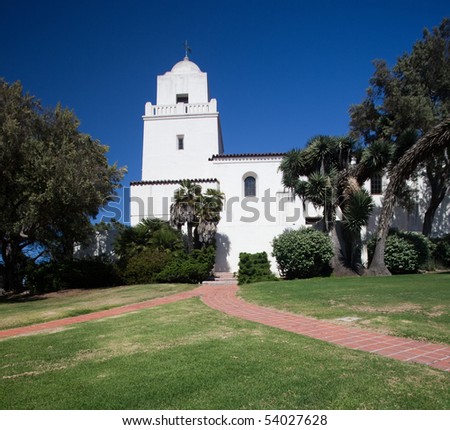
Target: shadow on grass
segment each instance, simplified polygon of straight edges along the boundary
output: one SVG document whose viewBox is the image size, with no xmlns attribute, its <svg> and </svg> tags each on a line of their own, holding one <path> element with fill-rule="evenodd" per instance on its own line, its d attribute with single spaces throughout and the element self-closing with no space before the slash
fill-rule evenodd
<svg viewBox="0 0 450 430">
<path fill-rule="evenodd" d="M 0 303 L 21 303 L 39 301 L 45 300 L 48 298 L 37 295 L 25 294 L 8 294 L 8 293 L 0 297 Z"/>
</svg>

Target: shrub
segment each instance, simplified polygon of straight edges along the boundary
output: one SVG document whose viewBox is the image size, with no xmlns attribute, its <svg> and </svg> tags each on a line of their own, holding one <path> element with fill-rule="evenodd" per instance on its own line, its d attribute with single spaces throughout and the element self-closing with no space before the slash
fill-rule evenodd
<svg viewBox="0 0 450 430">
<path fill-rule="evenodd" d="M 392 228 L 386 241 L 385 258 L 385 263 L 388 268 L 393 274 L 410 273 L 416 272 L 420 269 L 428 269 L 433 266 L 432 257 L 434 252 L 435 246 L 429 239 L 419 232 L 399 231 Z M 376 238 L 372 237 L 368 243 L 369 262 L 372 259 L 375 248 Z"/>
<path fill-rule="evenodd" d="M 270 269 L 270 263 L 266 252 L 259 253 L 239 253 L 239 262 L 238 283 L 243 284 L 256 282 L 276 280 L 277 279 Z"/>
<path fill-rule="evenodd" d="M 215 248 L 211 246 L 198 250 L 193 250 L 191 254 L 183 254 L 172 260 L 155 278 L 157 282 L 166 283 L 174 283 L 178 282 L 185 283 L 199 283 L 207 279 L 211 275 L 215 261 Z"/>
<path fill-rule="evenodd" d="M 155 279 L 158 273 L 162 271 L 170 261 L 172 257 L 170 253 L 153 249 L 145 249 L 145 250 L 134 256 L 129 259 L 123 272 L 124 281 L 127 285 L 134 284 L 143 284 L 155 282 Z"/>
<path fill-rule="evenodd" d="M 433 243 L 425 236 L 419 232 L 399 231 L 393 230 L 392 234 L 404 239 L 413 245 L 418 257 L 418 268 L 428 269 L 431 265 L 432 250 L 434 249 Z"/>
<path fill-rule="evenodd" d="M 121 284 L 121 280 L 116 266 L 112 263 L 99 258 L 86 259 L 63 262 L 48 262 L 34 266 L 28 270 L 26 277 L 26 287 L 34 294 L 40 294 L 64 289 L 83 288 L 103 288 Z"/>
<path fill-rule="evenodd" d="M 434 257 L 439 264 L 446 268 L 450 268 L 450 234 L 441 238 L 435 239 L 433 241 L 435 245 L 434 253 Z"/>
<path fill-rule="evenodd" d="M 325 234 L 311 228 L 302 228 L 298 230 L 287 230 L 273 240 L 273 255 L 276 259 L 281 275 L 288 279 L 314 277 L 315 276 L 328 274 L 331 272 L 330 261 L 333 255 L 333 246 L 330 238 Z"/>
<path fill-rule="evenodd" d="M 413 273 L 417 271 L 419 267 L 419 254 L 415 249 L 414 245 L 404 238 L 397 235 L 392 235 L 387 238 L 385 252 L 385 263 L 389 270 L 394 274 L 409 273 Z"/>
<path fill-rule="evenodd" d="M 415 273 L 419 267 L 418 258 L 418 254 L 413 245 L 405 239 L 397 235 L 390 235 L 386 240 L 384 260 L 387 267 L 393 274 Z M 376 239 L 374 236 L 368 243 L 369 262 L 372 259 L 375 248 Z"/>
</svg>

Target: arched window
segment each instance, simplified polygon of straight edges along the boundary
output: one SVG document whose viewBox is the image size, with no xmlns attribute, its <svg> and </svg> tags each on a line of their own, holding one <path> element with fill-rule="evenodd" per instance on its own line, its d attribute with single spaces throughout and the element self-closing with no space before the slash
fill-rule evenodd
<svg viewBox="0 0 450 430">
<path fill-rule="evenodd" d="M 247 176 L 244 180 L 244 197 L 255 197 L 256 195 L 256 181 L 255 177 L 251 176 Z"/>
</svg>

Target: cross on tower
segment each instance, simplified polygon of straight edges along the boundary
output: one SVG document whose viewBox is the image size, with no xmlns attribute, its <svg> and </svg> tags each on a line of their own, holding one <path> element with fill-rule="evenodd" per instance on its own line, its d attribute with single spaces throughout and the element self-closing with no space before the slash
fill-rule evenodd
<svg viewBox="0 0 450 430">
<path fill-rule="evenodd" d="M 189 59 L 188 54 L 192 52 L 192 51 L 188 44 L 187 39 L 184 43 L 185 55 L 185 59 Z"/>
</svg>

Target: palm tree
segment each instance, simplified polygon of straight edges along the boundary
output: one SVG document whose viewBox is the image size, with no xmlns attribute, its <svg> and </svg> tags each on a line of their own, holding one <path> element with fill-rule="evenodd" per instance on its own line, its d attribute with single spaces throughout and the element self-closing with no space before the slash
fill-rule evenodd
<svg viewBox="0 0 450 430">
<path fill-rule="evenodd" d="M 188 251 L 191 252 L 194 248 L 204 246 L 212 243 L 217 229 L 217 225 L 220 220 L 220 213 L 223 207 L 224 194 L 218 190 L 212 189 L 208 189 L 203 195 L 201 186 L 188 180 L 185 180 L 180 183 L 181 187 L 174 192 L 174 202 L 171 207 L 171 224 L 181 230 L 185 224 L 187 227 L 187 241 Z"/>
<path fill-rule="evenodd" d="M 390 181 L 385 193 L 376 236 L 376 246 L 373 258 L 369 268 L 366 272 L 369 275 L 386 275 L 390 273 L 384 262 L 384 254 L 389 225 L 393 212 L 396 200 L 396 194 L 403 184 L 411 175 L 416 170 L 418 165 L 427 161 L 438 153 L 448 158 L 450 154 L 450 118 L 449 117 L 433 128 L 408 149 L 393 168 L 390 174 Z"/>
<path fill-rule="evenodd" d="M 114 242 L 114 250 L 116 255 L 124 262 L 147 249 L 155 249 L 166 252 L 171 252 L 181 250 L 183 246 L 181 234 L 170 226 L 168 222 L 154 218 L 148 218 L 142 220 L 139 224 L 133 227 L 120 226 L 120 230 Z"/>
<path fill-rule="evenodd" d="M 170 211 L 170 223 L 181 231 L 183 225 L 187 224 L 187 243 L 188 251 L 191 252 L 194 246 L 193 237 L 193 231 L 198 222 L 197 212 L 201 197 L 201 186 L 189 180 L 184 180 L 180 182 L 180 188 L 175 191 L 174 196 L 174 202 L 171 206 Z"/>
<path fill-rule="evenodd" d="M 217 230 L 217 225 L 220 220 L 220 214 L 223 208 L 224 193 L 219 190 L 209 188 L 202 197 L 198 213 L 198 224 L 196 230 L 198 239 L 202 246 L 212 243 Z"/>
<path fill-rule="evenodd" d="M 294 191 L 304 202 L 309 201 L 316 206 L 323 208 L 323 217 L 320 221 L 323 231 L 330 233 L 335 245 L 335 256 L 332 262 L 335 273 L 350 274 L 343 266 L 348 266 L 359 269 L 361 265 L 360 240 L 361 227 L 365 225 L 373 209 L 373 201 L 369 194 L 361 188 L 364 182 L 376 172 L 380 171 L 387 163 L 386 148 L 380 144 L 380 152 L 368 150 L 363 151 L 361 163 L 354 166 L 351 161 L 357 152 L 356 143 L 347 137 L 318 136 L 310 140 L 304 150 L 293 150 L 286 154 L 280 166 L 283 176 L 283 184 Z M 337 211 L 341 213 L 343 232 L 340 226 L 337 230 L 335 219 Z M 307 180 L 299 179 L 306 176 Z"/>
</svg>

